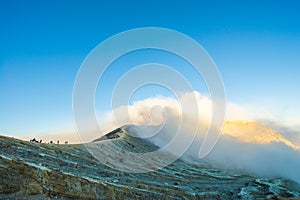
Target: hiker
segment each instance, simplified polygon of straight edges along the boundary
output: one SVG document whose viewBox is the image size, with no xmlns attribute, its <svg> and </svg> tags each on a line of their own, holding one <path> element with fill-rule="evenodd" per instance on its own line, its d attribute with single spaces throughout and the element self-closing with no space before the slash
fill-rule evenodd
<svg viewBox="0 0 300 200">
<path fill-rule="evenodd" d="M 57 144 L 59 144 L 59 140 L 57 140 Z"/>
</svg>

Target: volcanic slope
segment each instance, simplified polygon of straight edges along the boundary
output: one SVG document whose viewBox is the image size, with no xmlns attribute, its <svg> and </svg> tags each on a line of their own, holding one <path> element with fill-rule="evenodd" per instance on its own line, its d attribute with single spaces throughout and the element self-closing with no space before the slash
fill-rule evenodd
<svg viewBox="0 0 300 200">
<path fill-rule="evenodd" d="M 281 178 L 273 179 L 267 179 L 247 175 L 226 170 L 216 169 L 207 164 L 195 165 L 179 160 L 168 166 L 162 169 L 146 173 L 131 173 L 119 171 L 113 169 L 100 162 L 91 155 L 83 144 L 75 145 L 65 145 L 32 143 L 4 136 L 0 136 L 0 147 L 1 151 L 0 160 L 0 199 L 141 199 L 158 199 L 250 199 L 280 197 L 300 197 L 300 186 L 295 182 Z M 127 151 L 131 151 L 136 153 L 153 151 L 159 148 L 143 139 L 130 136 L 120 128 L 93 142 L 102 145 L 106 145 L 113 144 Z M 103 150 L 103 156 L 110 157 L 113 161 L 114 148 Z M 124 161 L 121 159 L 114 161 L 116 165 L 124 165 Z"/>
</svg>

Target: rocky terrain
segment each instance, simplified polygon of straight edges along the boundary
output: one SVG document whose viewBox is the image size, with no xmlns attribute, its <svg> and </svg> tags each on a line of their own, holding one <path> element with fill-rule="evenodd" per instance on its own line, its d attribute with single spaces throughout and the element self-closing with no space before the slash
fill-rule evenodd
<svg viewBox="0 0 300 200">
<path fill-rule="evenodd" d="M 175 162 L 167 167 L 160 170 L 146 173 L 129 173 L 117 171 L 106 166 L 93 157 L 86 149 L 84 145 L 65 145 L 32 143 L 8 137 L 0 136 L 0 147 L 1 151 L 0 160 L 0 199 L 137 199 L 139 198 L 146 199 L 240 199 L 295 198 L 300 197 L 300 186 L 296 183 L 292 181 L 280 178 L 274 179 L 266 179 L 247 175 L 230 171 L 222 170 L 213 168 L 207 164 L 197 165 L 190 164 L 179 160 Z M 100 138 L 96 142 L 102 144 L 113 143 L 124 149 L 136 152 L 142 152 L 154 150 L 156 146 L 142 139 L 132 137 L 124 133 L 121 128 L 105 137 Z M 114 155 L 113 149 L 108 149 L 105 156 Z"/>
</svg>

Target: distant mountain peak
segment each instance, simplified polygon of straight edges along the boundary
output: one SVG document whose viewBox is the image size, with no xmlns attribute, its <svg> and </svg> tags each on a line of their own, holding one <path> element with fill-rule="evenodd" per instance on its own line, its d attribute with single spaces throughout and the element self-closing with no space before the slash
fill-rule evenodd
<svg viewBox="0 0 300 200">
<path fill-rule="evenodd" d="M 273 142 L 281 142 L 295 149 L 299 149 L 299 146 L 295 145 L 290 141 L 283 137 L 281 134 L 269 127 L 256 122 L 239 120 L 237 121 L 226 121 L 223 128 L 222 135 L 227 135 L 235 138 L 242 142 L 249 143 L 267 144 Z"/>
</svg>

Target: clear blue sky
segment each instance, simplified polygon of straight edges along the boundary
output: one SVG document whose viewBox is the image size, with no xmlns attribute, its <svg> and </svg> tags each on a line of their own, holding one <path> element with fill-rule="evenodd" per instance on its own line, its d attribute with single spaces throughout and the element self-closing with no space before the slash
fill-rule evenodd
<svg viewBox="0 0 300 200">
<path fill-rule="evenodd" d="M 300 98 L 299 88 L 300 84 L 300 1 L 295 1 L 168 1 L 67 1 L 51 0 L 35 1 L 29 0 L 25 1 L 3 0 L 0 3 L 0 133 L 18 136 L 29 133 L 49 132 L 72 122 L 72 91 L 75 78 L 82 61 L 95 46 L 105 39 L 119 32 L 134 28 L 152 26 L 170 28 L 186 34 L 198 41 L 209 53 L 219 68 L 224 81 L 228 100 L 238 103 L 263 107 L 278 115 L 291 119 L 300 119 L 300 110 L 299 106 Z"/>
</svg>

